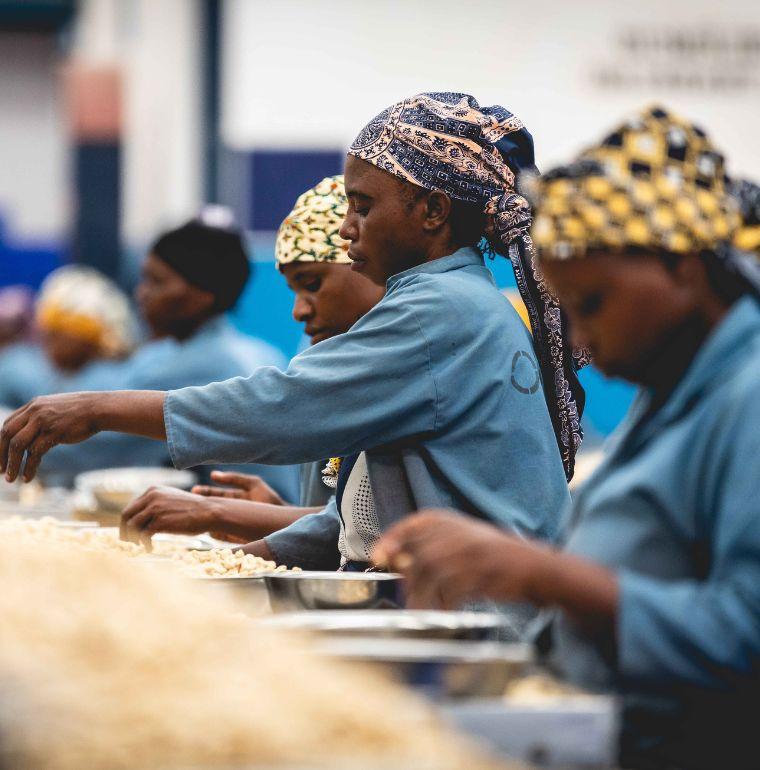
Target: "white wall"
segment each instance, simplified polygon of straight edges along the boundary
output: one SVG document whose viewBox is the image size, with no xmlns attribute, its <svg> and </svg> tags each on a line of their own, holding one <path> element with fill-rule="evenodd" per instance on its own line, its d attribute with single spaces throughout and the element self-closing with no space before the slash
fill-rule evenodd
<svg viewBox="0 0 760 770">
<path fill-rule="evenodd" d="M 200 80 L 200 57 L 201 36 L 198 0 L 81 0 L 76 32 L 75 57 L 92 64 L 116 64 L 122 73 L 123 121 L 122 231 L 126 242 L 142 246 L 159 231 L 197 213 L 201 199 Z"/>
<path fill-rule="evenodd" d="M 615 124 L 622 116 L 656 99 L 702 123 L 729 154 L 733 168 L 760 179 L 760 152 L 757 135 L 760 122 L 760 2 L 749 0 L 637 0 L 632 4 L 609 0 L 470 0 L 388 0 L 381 2 L 290 0 L 226 0 L 223 134 L 232 147 L 344 147 L 365 122 L 388 104 L 421 90 L 461 90 L 474 94 L 482 104 L 500 103 L 520 116 L 534 134 L 540 166 L 562 160 Z M 700 52 L 680 51 L 678 41 L 670 47 L 646 45 L 633 52 L 621 42 L 634 29 L 642 41 L 683 33 L 686 47 L 708 35 L 713 44 Z M 627 82 L 613 86 L 600 84 L 599 75 L 616 71 L 624 74 Z M 748 39 L 751 51 L 740 53 Z"/>
<path fill-rule="evenodd" d="M 143 245 L 146 239 L 153 239 L 158 230 L 171 226 L 197 213 L 201 202 L 201 160 L 200 111 L 201 107 L 199 6 L 195 0 L 130 0 L 131 16 L 126 23 L 128 34 L 124 52 L 125 144 L 123 231 L 127 241 Z"/>
<path fill-rule="evenodd" d="M 54 37 L 50 35 L 0 32 L 0 215 L 8 217 L 8 229 L 15 239 L 54 240 L 63 236 L 67 223 L 69 192 L 67 181 L 68 159 L 61 104 L 58 96 L 56 70 L 59 61 Z"/>
</svg>

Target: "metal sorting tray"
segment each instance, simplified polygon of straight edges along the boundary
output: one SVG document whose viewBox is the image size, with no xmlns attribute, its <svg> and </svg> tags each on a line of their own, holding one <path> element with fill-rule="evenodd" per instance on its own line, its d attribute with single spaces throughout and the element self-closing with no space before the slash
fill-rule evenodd
<svg viewBox="0 0 760 770">
<path fill-rule="evenodd" d="M 215 592 L 227 592 L 233 596 L 240 606 L 241 611 L 253 616 L 271 613 L 268 592 L 264 582 L 264 574 L 244 577 L 192 577 L 186 578 L 192 581 L 198 586 L 198 590 L 213 594 Z"/>
<path fill-rule="evenodd" d="M 283 572 L 264 576 L 273 612 L 286 612 L 296 610 L 308 610 L 389 609 L 403 607 L 403 580 L 400 575 L 392 573 L 366 573 L 305 571 L 301 572 Z"/>
<path fill-rule="evenodd" d="M 549 697 L 545 701 L 525 703 L 505 698 L 481 698 L 439 705 L 445 719 L 456 728 L 484 742 L 490 749 L 503 756 L 532 763 L 540 767 L 569 769 L 576 768 L 605 770 L 616 766 L 618 737 L 620 722 L 618 702 L 613 697 L 596 695 Z"/>
<path fill-rule="evenodd" d="M 327 657 L 367 664 L 437 700 L 497 696 L 502 695 L 509 681 L 522 674 L 534 663 L 533 648 L 528 645 L 510 643 L 415 639 L 376 639 L 339 637 L 321 640 L 316 648 L 318 652 Z"/>
<path fill-rule="evenodd" d="M 213 543 L 209 539 L 202 535 L 198 536 L 167 533 L 157 533 L 152 535 L 151 540 L 153 544 L 163 544 L 176 546 L 181 549 L 189 551 L 193 550 L 204 551 L 212 550 L 214 547 Z M 102 527 L 97 527 L 97 531 L 101 534 L 105 534 L 112 535 L 118 538 L 121 530 L 117 527 Z M 84 522 L 76 522 L 79 524 L 88 524 Z"/>
<path fill-rule="evenodd" d="M 361 637 L 373 639 L 421 639 L 474 640 L 493 639 L 508 621 L 501 615 L 494 613 L 441 611 L 385 610 L 381 612 L 360 610 L 343 610 L 339 611 L 318 611 L 291 613 L 263 620 L 262 623 L 282 629 L 294 629 L 344 637 Z"/>
</svg>

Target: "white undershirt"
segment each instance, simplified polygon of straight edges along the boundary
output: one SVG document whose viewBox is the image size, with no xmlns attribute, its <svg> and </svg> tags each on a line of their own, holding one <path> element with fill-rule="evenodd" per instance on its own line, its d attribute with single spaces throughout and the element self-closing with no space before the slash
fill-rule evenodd
<svg viewBox="0 0 760 770">
<path fill-rule="evenodd" d="M 350 561 L 369 561 L 372 549 L 380 536 L 379 522 L 376 515 L 373 497 L 368 475 L 366 455 L 363 451 L 358 457 L 348 477 L 341 501 L 340 509 L 342 520 L 338 546 L 343 562 Z"/>
</svg>

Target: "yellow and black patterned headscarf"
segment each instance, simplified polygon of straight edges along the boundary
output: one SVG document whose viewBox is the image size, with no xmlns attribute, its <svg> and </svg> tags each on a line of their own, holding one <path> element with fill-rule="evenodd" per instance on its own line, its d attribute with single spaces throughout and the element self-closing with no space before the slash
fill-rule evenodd
<svg viewBox="0 0 760 770">
<path fill-rule="evenodd" d="M 636 247 L 682 254 L 713 248 L 719 243 L 729 240 L 738 227 L 740 219 L 735 199 L 728 194 L 723 158 L 702 130 L 659 107 L 645 111 L 610 134 L 600 144 L 585 151 L 574 164 L 551 171 L 535 184 L 538 209 L 532 229 L 534 243 L 543 259 L 563 259 L 583 256 L 588 250 Z"/>
<path fill-rule="evenodd" d="M 742 220 L 742 224 L 733 237 L 734 246 L 743 251 L 752 252 L 760 258 L 760 185 L 745 179 L 732 180 L 729 189 L 730 193 L 737 199 Z"/>
<path fill-rule="evenodd" d="M 536 208 L 532 232 L 534 244 L 542 260 L 561 260 L 577 258 L 598 250 L 619 251 L 633 247 L 646 251 L 674 254 L 709 252 L 715 255 L 726 270 L 740 277 L 749 288 L 760 296 L 760 261 L 736 247 L 745 224 L 735 186 L 726 175 L 724 157 L 700 128 L 660 107 L 653 107 L 644 111 L 611 133 L 599 144 L 584 151 L 574 163 L 550 171 L 540 179 L 525 180 L 524 188 Z"/>
<path fill-rule="evenodd" d="M 275 256 L 278 269 L 283 265 L 295 262 L 326 262 L 348 264 L 352 261 L 348 257 L 348 242 L 339 236 L 339 231 L 347 212 L 348 202 L 346 197 L 343 176 L 338 175 L 325 178 L 314 187 L 299 196 L 293 209 L 280 226 L 275 245 Z"/>
</svg>

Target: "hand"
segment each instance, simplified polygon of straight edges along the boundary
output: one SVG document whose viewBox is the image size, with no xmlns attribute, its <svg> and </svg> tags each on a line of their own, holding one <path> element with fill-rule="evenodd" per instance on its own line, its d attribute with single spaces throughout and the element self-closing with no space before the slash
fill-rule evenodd
<svg viewBox="0 0 760 770">
<path fill-rule="evenodd" d="M 503 601 L 532 600 L 532 584 L 553 552 L 546 548 L 526 542 L 491 525 L 449 511 L 429 510 L 409 517 L 392 527 L 381 539 L 373 553 L 373 562 L 400 572 L 406 577 L 407 606 L 422 608 L 455 608 L 469 600 L 488 598 Z"/>
<path fill-rule="evenodd" d="M 229 488 L 201 485 L 196 486 L 191 490 L 195 494 L 210 497 L 220 497 L 246 500 L 280 506 L 286 505 L 286 503 L 275 490 L 270 487 L 260 476 L 232 472 L 212 471 L 211 479 L 219 484 L 229 485 Z"/>
<path fill-rule="evenodd" d="M 171 487 L 153 487 L 129 504 L 121 516 L 120 535 L 122 539 L 148 545 L 153 534 L 160 532 L 193 535 L 201 534 L 213 529 L 216 519 L 214 502 L 197 495 Z"/>
<path fill-rule="evenodd" d="M 82 442 L 99 431 L 96 416 L 98 412 L 97 406 L 102 393 L 83 392 L 39 397 L 12 413 L 5 421 L 0 432 L 0 473 L 5 473 L 7 481 L 12 482 L 18 477 L 24 462 L 23 480 L 28 482 L 34 478 L 41 460 L 45 453 L 58 444 L 70 444 Z"/>
</svg>

